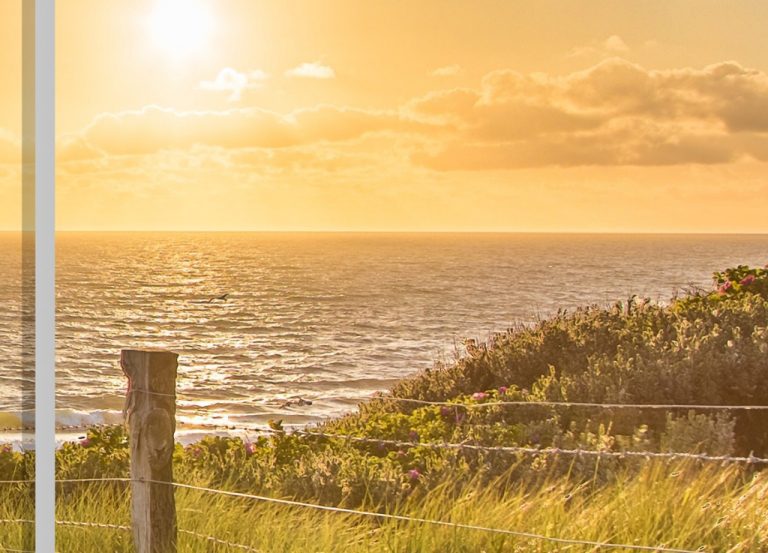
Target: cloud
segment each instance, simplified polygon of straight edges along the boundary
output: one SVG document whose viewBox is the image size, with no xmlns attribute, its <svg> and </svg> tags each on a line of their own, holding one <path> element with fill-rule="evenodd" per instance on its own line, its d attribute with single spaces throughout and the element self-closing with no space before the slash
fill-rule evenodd
<svg viewBox="0 0 768 553">
<path fill-rule="evenodd" d="M 331 79 L 336 77 L 334 69 L 329 66 L 316 62 L 311 63 L 303 63 L 296 67 L 285 72 L 285 76 L 289 77 L 302 78 L 325 79 Z"/>
<path fill-rule="evenodd" d="M 158 153 L 202 148 L 200 156 L 223 150 L 230 162 L 239 149 L 293 167 L 307 167 L 313 160 L 326 166 L 343 167 L 342 158 L 358 163 L 397 156 L 402 162 L 439 171 L 511 169 L 554 166 L 664 166 L 684 164 L 727 164 L 747 159 L 768 160 L 768 74 L 730 61 L 704 67 L 651 70 L 618 58 L 609 58 L 582 71 L 563 75 L 525 74 L 507 69 L 490 72 L 475 87 L 438 89 L 387 111 L 327 105 L 304 108 L 283 114 L 253 107 L 214 111 L 181 111 L 150 105 L 139 110 L 101 114 L 83 132 L 59 140 L 59 160 L 87 168 L 85 161 L 124 156 L 154 156 Z M 306 153 L 314 147 L 323 147 L 322 159 Z M 277 150 L 295 149 L 292 155 Z"/>
<path fill-rule="evenodd" d="M 763 134 L 768 133 L 768 74 L 730 62 L 725 62 L 698 69 L 649 70 L 621 59 L 610 58 L 586 70 L 562 76 L 540 74 L 526 75 L 509 70 L 496 71 L 484 76 L 479 89 L 457 89 L 435 92 L 410 102 L 408 108 L 416 118 L 455 123 L 458 133 L 454 140 L 414 154 L 414 162 L 431 168 L 444 170 L 593 165 L 652 165 L 729 163 L 746 157 L 759 158 L 765 154 Z"/>
<path fill-rule="evenodd" d="M 199 85 L 201 89 L 205 90 L 230 92 L 228 99 L 231 101 L 240 101 L 243 90 L 260 88 L 263 86 L 263 82 L 268 78 L 268 74 L 261 70 L 255 70 L 248 73 L 242 73 L 230 67 L 226 67 L 221 70 L 213 81 L 201 81 Z"/>
<path fill-rule="evenodd" d="M 314 173 L 343 171 L 358 167 L 369 167 L 378 161 L 375 156 L 348 153 L 313 146 L 278 149 L 258 148 L 252 148 L 233 151 L 229 155 L 228 160 L 231 166 L 238 167 L 249 171 L 258 171 L 274 173 L 288 173 L 303 172 Z"/>
<path fill-rule="evenodd" d="M 657 71 L 648 70 L 620 59 L 611 59 L 603 62 L 584 72 L 573 74 L 562 81 L 562 93 L 582 109 L 599 109 L 613 116 L 629 115 L 689 121 L 693 124 L 716 124 L 735 132 L 747 131 L 768 132 L 768 73 L 746 68 L 735 62 L 723 62 L 699 69 L 687 68 Z"/>
<path fill-rule="evenodd" d="M 461 122 L 466 119 L 467 114 L 472 111 L 481 99 L 481 92 L 470 88 L 457 88 L 453 89 L 436 91 L 410 101 L 404 109 L 414 118 L 421 118 L 434 121 L 443 122 L 450 120 Z"/>
<path fill-rule="evenodd" d="M 61 136 L 57 139 L 56 150 L 56 160 L 59 162 L 76 162 L 95 159 L 105 156 L 104 152 L 94 147 L 83 137 L 75 134 Z"/>
<path fill-rule="evenodd" d="M 440 77 L 451 77 L 459 75 L 462 71 L 461 65 L 454 64 L 434 69 L 430 74 L 431 76 Z"/>
<path fill-rule="evenodd" d="M 629 48 L 621 37 L 617 35 L 612 35 L 605 40 L 602 44 L 602 46 L 606 51 L 614 53 L 624 53 L 629 51 Z"/>
<path fill-rule="evenodd" d="M 602 41 L 598 42 L 594 42 L 589 45 L 576 47 L 571 49 L 566 56 L 567 58 L 590 57 L 607 57 L 629 53 L 630 49 L 623 39 L 617 35 L 612 35 Z"/>
<path fill-rule="evenodd" d="M 82 159 L 87 147 L 95 155 L 102 153 L 110 155 L 146 155 L 165 150 L 177 150 L 202 145 L 233 149 L 242 148 L 280 148 L 322 142 L 338 142 L 356 139 L 370 133 L 384 131 L 403 133 L 427 132 L 430 124 L 411 120 L 394 111 L 377 111 L 322 105 L 311 108 L 297 110 L 285 115 L 257 108 L 245 108 L 220 111 L 178 111 L 157 106 L 148 106 L 139 110 L 101 114 L 77 137 L 68 137 L 66 146 L 61 152 L 78 149 L 69 156 Z"/>
<path fill-rule="evenodd" d="M 581 134 L 573 136 L 543 136 L 519 141 L 482 143 L 454 142 L 434 153 L 417 152 L 412 156 L 415 163 L 440 171 L 519 169 L 551 166 L 564 167 L 593 166 L 665 166 L 683 163 L 717 164 L 735 161 L 740 153 L 720 135 L 682 135 L 668 137 L 663 133 L 634 129 L 630 126 L 598 134 Z"/>
</svg>

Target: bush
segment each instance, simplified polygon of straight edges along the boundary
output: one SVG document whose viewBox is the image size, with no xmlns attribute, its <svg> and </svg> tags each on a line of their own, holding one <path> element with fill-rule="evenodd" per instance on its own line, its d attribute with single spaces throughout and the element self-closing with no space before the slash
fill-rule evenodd
<svg viewBox="0 0 768 553">
<path fill-rule="evenodd" d="M 532 327 L 515 329 L 496 337 L 483 348 L 479 348 L 453 366 L 427 372 L 402 382 L 393 389 L 393 396 L 433 400 L 444 400 L 460 395 L 502 386 L 531 390 L 531 400 L 619 403 L 717 404 L 724 405 L 768 404 L 768 301 L 766 294 L 768 271 L 741 266 L 715 274 L 716 291 L 677 298 L 665 307 L 634 298 L 607 308 L 592 306 L 569 313 L 564 311 Z M 618 410 L 614 413 L 580 408 L 560 408 L 561 429 L 567 429 L 571 423 L 599 420 L 612 425 L 615 432 L 630 434 L 644 423 L 655 436 L 663 432 L 667 423 L 666 413 L 640 410 Z M 768 452 L 768 438 L 764 430 L 768 423 L 765 412 L 734 412 L 736 448 L 741 453 Z M 366 411 L 393 409 L 385 402 L 374 403 Z M 732 283 L 721 293 L 724 282 Z"/>
</svg>

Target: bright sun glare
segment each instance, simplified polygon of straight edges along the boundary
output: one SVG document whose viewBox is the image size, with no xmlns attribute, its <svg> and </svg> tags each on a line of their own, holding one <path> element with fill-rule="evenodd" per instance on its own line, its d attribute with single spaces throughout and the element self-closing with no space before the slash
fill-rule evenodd
<svg viewBox="0 0 768 553">
<path fill-rule="evenodd" d="M 156 45 L 174 58 L 182 58 L 198 52 L 204 49 L 212 29 L 211 15 L 205 2 L 201 0 L 157 0 L 150 18 L 151 33 Z"/>
</svg>

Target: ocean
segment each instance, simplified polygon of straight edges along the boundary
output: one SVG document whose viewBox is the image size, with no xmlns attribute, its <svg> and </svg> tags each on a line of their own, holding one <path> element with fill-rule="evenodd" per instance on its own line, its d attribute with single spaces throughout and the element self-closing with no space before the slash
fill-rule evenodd
<svg viewBox="0 0 768 553">
<path fill-rule="evenodd" d="M 258 426 L 275 417 L 290 425 L 302 425 L 350 411 L 360 401 L 441 360 L 449 361 L 460 353 L 464 337 L 482 340 L 515 324 L 532 323 L 557 311 L 595 303 L 605 305 L 635 294 L 663 302 L 690 288 L 711 289 L 713 271 L 737 264 L 764 265 L 768 260 L 768 235 L 413 234 L 289 233 L 59 233 L 57 240 L 57 422 L 62 425 L 120 422 L 126 383 L 118 363 L 121 348 L 152 346 L 179 352 L 178 420 L 189 425 L 216 423 Z M 0 427 L 19 426 L 21 417 L 21 252 L 19 234 L 0 234 L 0 359 Z M 302 398 L 312 405 L 284 405 L 291 399 Z"/>
</svg>

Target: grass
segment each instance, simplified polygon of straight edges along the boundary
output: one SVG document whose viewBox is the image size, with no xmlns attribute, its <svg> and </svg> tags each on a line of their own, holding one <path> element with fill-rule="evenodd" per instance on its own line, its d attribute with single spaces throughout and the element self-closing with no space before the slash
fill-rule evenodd
<svg viewBox="0 0 768 553">
<path fill-rule="evenodd" d="M 758 552 L 768 550 L 768 476 L 763 473 L 750 473 L 737 467 L 698 466 L 690 462 L 674 463 L 648 462 L 640 471 L 618 476 L 610 485 L 594 482 L 577 482 L 561 476 L 545 479 L 535 491 L 511 482 L 506 474 L 490 484 L 477 481 L 457 486 L 445 481 L 417 499 L 406 501 L 390 512 L 416 517 L 591 541 L 668 547 L 713 552 Z M 472 530 L 377 519 L 291 507 L 182 489 L 177 493 L 178 528 L 244 545 L 266 552 L 355 552 L 376 551 L 399 552 L 578 552 L 597 551 L 594 546 L 568 545 Z M 80 484 L 81 490 L 58 497 L 57 519 L 129 525 L 129 492 L 123 484 Z M 57 531 L 58 552 L 127 553 L 133 551 L 130 532 L 124 530 L 60 526 Z M 239 550 L 180 532 L 179 551 L 193 553 Z M 4 524 L 0 528 L 0 545 L 23 550 L 22 525 Z M 5 492 L 0 508 L 3 518 L 15 518 L 24 504 L 23 494 Z M 362 507 L 376 510 L 375 504 Z M 631 551 L 620 547 L 612 551 Z"/>
</svg>

